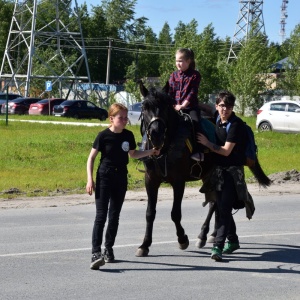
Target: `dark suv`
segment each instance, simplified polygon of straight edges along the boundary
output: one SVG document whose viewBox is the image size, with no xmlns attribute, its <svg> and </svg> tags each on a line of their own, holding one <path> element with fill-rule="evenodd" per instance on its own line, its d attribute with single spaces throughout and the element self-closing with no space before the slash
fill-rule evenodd
<svg viewBox="0 0 300 300">
<path fill-rule="evenodd" d="M 77 119 L 81 118 L 98 119 L 102 121 L 106 120 L 108 116 L 108 112 L 104 109 L 97 106 L 93 103 L 89 101 L 81 100 L 67 100 L 58 105 L 54 106 L 53 111 L 53 115 L 58 116 L 72 117 Z"/>
</svg>

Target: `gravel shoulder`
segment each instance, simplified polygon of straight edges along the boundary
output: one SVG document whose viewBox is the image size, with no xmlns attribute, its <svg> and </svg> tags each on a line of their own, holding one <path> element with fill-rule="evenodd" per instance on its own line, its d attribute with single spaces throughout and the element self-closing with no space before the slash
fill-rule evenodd
<svg viewBox="0 0 300 300">
<path fill-rule="evenodd" d="M 94 195 L 90 196 L 87 194 L 75 194 L 73 195 L 39 197 L 29 198 L 23 197 L 11 199 L 0 199 L 0 209 L 15 209 L 30 208 L 53 207 L 58 207 L 80 205 L 86 205 L 94 203 Z M 276 182 L 267 188 L 263 188 L 256 184 L 248 184 L 248 189 L 255 201 L 255 196 L 290 194 L 300 194 L 300 185 L 299 181 L 293 181 L 291 182 Z M 140 190 L 138 191 L 127 191 L 126 197 L 126 201 L 147 201 L 146 190 Z M 184 200 L 193 199 L 199 199 L 202 203 L 204 200 L 204 195 L 200 193 L 198 188 L 194 187 L 185 189 Z M 161 188 L 159 191 L 159 201 L 170 200 L 173 194 L 171 188 Z"/>
<path fill-rule="evenodd" d="M 48 207 L 59 207 L 79 205 L 86 205 L 94 203 L 94 195 L 90 196 L 87 194 L 74 194 L 70 195 L 59 195 L 43 197 L 35 197 L 31 198 L 25 197 L 19 197 L 11 199 L 0 199 L 0 210 L 7 209 L 35 208 Z M 248 189 L 250 193 L 254 198 L 255 202 L 255 196 L 277 195 L 284 194 L 300 194 L 300 173 L 296 170 L 292 170 L 288 171 L 275 173 L 268 176 L 272 182 L 271 186 L 267 188 L 263 188 L 257 183 L 252 183 L 248 184 Z M 147 197 L 145 189 L 135 191 L 127 191 L 125 201 L 147 201 Z M 189 187 L 185 189 L 184 200 L 193 199 L 199 199 L 202 203 L 204 200 L 204 195 L 199 192 L 199 188 L 193 187 Z M 173 195 L 172 189 L 167 187 L 159 189 L 158 200 L 160 201 L 167 200 L 171 200 Z"/>
</svg>

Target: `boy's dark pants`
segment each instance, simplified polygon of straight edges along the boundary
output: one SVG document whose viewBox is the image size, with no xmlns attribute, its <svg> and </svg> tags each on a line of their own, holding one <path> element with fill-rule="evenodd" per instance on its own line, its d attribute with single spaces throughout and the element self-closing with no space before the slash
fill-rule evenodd
<svg viewBox="0 0 300 300">
<path fill-rule="evenodd" d="M 218 246 L 222 250 L 224 246 L 226 238 L 231 242 L 238 242 L 238 237 L 236 233 L 236 227 L 235 222 L 232 215 L 232 210 L 234 201 L 237 200 L 238 195 L 237 194 L 233 178 L 228 172 L 223 170 L 224 183 L 222 187 L 222 191 L 217 191 L 217 208 L 219 212 L 219 219 L 218 223 L 217 234 L 215 240 L 214 246 Z"/>
</svg>

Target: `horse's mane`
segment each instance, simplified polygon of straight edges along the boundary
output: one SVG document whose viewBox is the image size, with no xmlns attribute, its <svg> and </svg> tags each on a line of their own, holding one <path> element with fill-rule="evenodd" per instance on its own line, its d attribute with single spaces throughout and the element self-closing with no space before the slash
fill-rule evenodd
<svg viewBox="0 0 300 300">
<path fill-rule="evenodd" d="M 175 104 L 175 101 L 166 93 L 162 90 L 157 90 L 157 89 L 153 87 L 149 89 L 149 94 L 144 98 L 143 105 L 143 110 L 148 111 L 152 111 L 158 109 L 165 109 L 168 107 L 167 106 Z"/>
</svg>

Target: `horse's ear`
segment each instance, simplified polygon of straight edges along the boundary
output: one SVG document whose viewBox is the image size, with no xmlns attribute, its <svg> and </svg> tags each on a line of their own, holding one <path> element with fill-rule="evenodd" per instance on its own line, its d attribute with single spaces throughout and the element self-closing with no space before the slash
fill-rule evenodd
<svg viewBox="0 0 300 300">
<path fill-rule="evenodd" d="M 167 94 L 168 94 L 169 90 L 169 82 L 167 81 L 165 85 L 162 89 L 163 92 Z"/>
<path fill-rule="evenodd" d="M 140 79 L 139 83 L 140 91 L 143 97 L 146 97 L 148 94 L 149 93 L 147 89 L 144 85 L 142 81 Z"/>
</svg>

